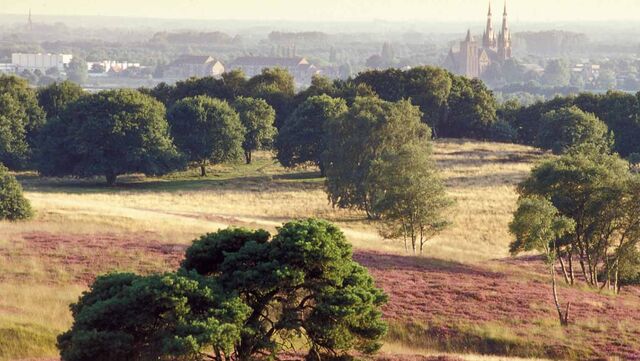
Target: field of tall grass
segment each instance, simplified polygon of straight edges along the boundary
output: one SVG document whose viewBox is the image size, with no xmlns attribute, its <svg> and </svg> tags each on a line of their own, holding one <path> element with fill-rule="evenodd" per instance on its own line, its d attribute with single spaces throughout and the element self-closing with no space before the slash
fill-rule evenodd
<svg viewBox="0 0 640 361">
<path fill-rule="evenodd" d="M 68 308 L 96 274 L 117 270 L 122 271 L 151 272 L 166 270 L 177 265 L 182 250 L 199 235 L 232 225 L 272 230 L 292 218 L 318 217 L 327 219 L 339 225 L 357 250 L 403 255 L 404 251 L 401 242 L 381 239 L 374 224 L 359 213 L 331 208 L 323 189 L 323 183 L 315 169 L 284 170 L 268 153 L 259 153 L 252 165 L 219 166 L 211 169 L 209 177 L 201 178 L 195 170 L 158 178 L 147 178 L 135 175 L 122 178 L 116 188 L 106 188 L 100 179 L 83 180 L 40 178 L 33 174 L 18 175 L 37 214 L 34 220 L 24 223 L 0 223 L 0 360 L 56 356 L 55 336 L 69 326 L 71 319 Z M 506 257 L 510 237 L 506 229 L 516 202 L 515 185 L 527 175 L 533 163 L 544 155 L 534 149 L 517 145 L 454 140 L 443 140 L 436 143 L 435 154 L 450 194 L 456 202 L 449 215 L 454 225 L 428 243 L 426 253 L 430 258 L 473 265 L 495 265 L 491 260 Z M 415 350 L 407 350 L 408 345 L 388 343 L 386 352 L 427 352 L 417 345 Z"/>
</svg>

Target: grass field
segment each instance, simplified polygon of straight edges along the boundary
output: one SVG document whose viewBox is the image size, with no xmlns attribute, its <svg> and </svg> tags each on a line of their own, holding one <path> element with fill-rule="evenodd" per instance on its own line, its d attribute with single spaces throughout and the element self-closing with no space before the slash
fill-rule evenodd
<svg viewBox="0 0 640 361">
<path fill-rule="evenodd" d="M 42 179 L 30 174 L 21 174 L 20 179 L 37 213 L 34 220 L 24 223 L 0 223 L 0 360 L 55 357 L 55 335 L 68 328 L 71 320 L 68 307 L 96 275 L 115 270 L 147 273 L 175 268 L 185 248 L 199 235 L 232 225 L 272 230 L 292 218 L 319 217 L 335 222 L 341 227 L 356 249 L 356 259 L 369 267 L 377 281 L 392 297 L 384 313 L 392 326 L 385 352 L 398 355 L 411 354 L 430 355 L 439 350 L 460 353 L 493 353 L 512 356 L 582 357 L 573 353 L 578 343 L 593 340 L 588 347 L 592 352 L 629 357 L 640 340 L 639 294 L 634 291 L 615 298 L 582 290 L 562 289 L 560 295 L 576 300 L 577 313 L 601 308 L 605 319 L 576 319 L 570 335 L 555 325 L 546 280 L 533 260 L 507 260 L 510 237 L 506 229 L 517 198 L 513 187 L 527 175 L 533 163 L 544 156 L 532 148 L 514 145 L 458 141 L 439 141 L 435 147 L 436 157 L 455 205 L 450 214 L 453 226 L 428 244 L 425 259 L 408 258 L 399 242 L 384 240 L 377 233 L 376 226 L 358 213 L 333 209 L 328 203 L 321 180 L 313 169 L 284 170 L 266 153 L 259 154 L 254 164 L 212 168 L 209 177 L 202 179 L 195 170 L 160 178 L 125 177 L 117 188 L 105 188 L 100 180 Z M 463 356 L 470 360 L 492 360 L 505 359 Z M 638 316 L 623 317 L 631 311 Z"/>
</svg>

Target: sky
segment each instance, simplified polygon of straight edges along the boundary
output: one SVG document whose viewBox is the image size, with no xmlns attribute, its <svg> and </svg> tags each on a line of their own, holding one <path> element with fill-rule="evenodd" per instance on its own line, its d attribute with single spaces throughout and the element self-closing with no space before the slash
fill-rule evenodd
<svg viewBox="0 0 640 361">
<path fill-rule="evenodd" d="M 486 13 L 488 0 L 105 0 L 0 0 L 0 13 L 11 14 L 26 14 L 30 7 L 34 15 L 95 15 L 179 19 L 272 20 L 304 21 L 366 21 L 377 20 L 400 21 L 438 21 L 447 22 L 476 21 Z M 508 0 L 509 15 L 513 21 L 532 22 L 577 21 L 619 21 L 640 20 L 640 0 Z M 493 0 L 494 16 L 500 16 L 502 12 L 503 0 Z"/>
</svg>

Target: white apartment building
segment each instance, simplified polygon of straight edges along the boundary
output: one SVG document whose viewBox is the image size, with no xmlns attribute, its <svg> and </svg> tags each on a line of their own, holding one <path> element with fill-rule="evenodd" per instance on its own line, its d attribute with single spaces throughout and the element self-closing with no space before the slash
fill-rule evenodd
<svg viewBox="0 0 640 361">
<path fill-rule="evenodd" d="M 38 54 L 16 53 L 12 53 L 12 63 L 16 68 L 18 72 L 22 71 L 26 69 L 32 71 L 39 70 L 43 72 L 51 68 L 56 68 L 60 71 L 64 71 L 65 68 L 70 62 L 73 57 L 71 54 Z"/>
</svg>

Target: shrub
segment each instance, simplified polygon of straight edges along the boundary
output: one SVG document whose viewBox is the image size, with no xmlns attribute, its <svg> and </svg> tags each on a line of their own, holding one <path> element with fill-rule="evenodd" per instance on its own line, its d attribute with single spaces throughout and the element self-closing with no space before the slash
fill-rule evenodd
<svg viewBox="0 0 640 361">
<path fill-rule="evenodd" d="M 0 166 L 0 220 L 8 220 L 12 221 L 28 219 L 33 216 L 33 212 L 29 202 L 23 195 L 22 187 L 15 178 L 9 173 L 7 168 L 1 165 Z"/>
</svg>

